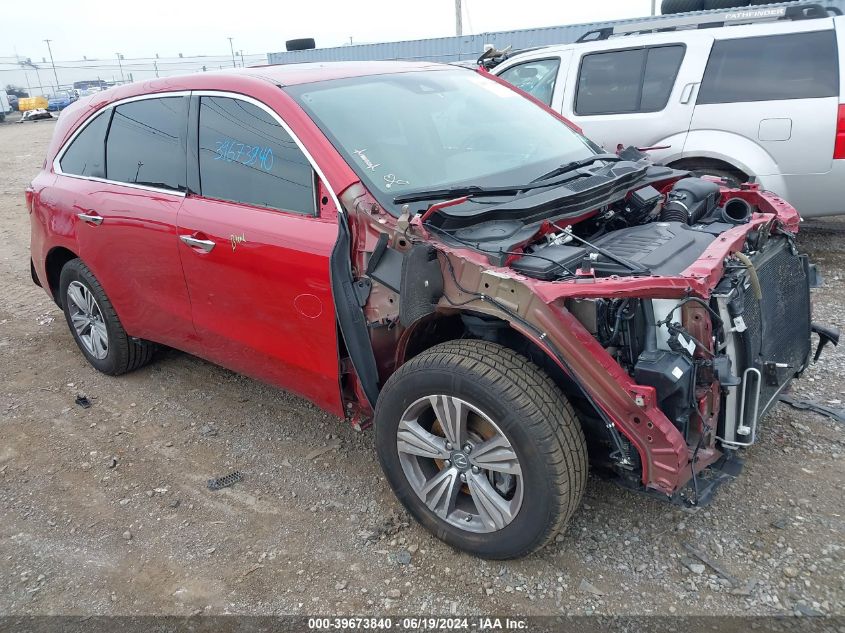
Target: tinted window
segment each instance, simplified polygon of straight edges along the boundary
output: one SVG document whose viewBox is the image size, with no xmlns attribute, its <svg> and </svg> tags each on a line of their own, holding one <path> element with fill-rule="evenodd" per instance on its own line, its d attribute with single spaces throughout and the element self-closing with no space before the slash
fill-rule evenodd
<svg viewBox="0 0 845 633">
<path fill-rule="evenodd" d="M 61 170 L 65 173 L 85 176 L 100 177 L 105 177 L 105 137 L 111 112 L 107 111 L 96 116 L 77 136 L 67 149 L 60 161 Z"/>
<path fill-rule="evenodd" d="M 580 115 L 588 115 L 645 112 L 655 112 L 663 109 L 667 104 L 686 49 L 679 45 L 596 53 L 583 56 L 579 78 L 575 112 Z"/>
<path fill-rule="evenodd" d="M 793 99 L 839 96 L 839 77 L 837 49 L 834 30 L 814 32 L 716 41 L 706 68 L 698 99 L 699 104 Z"/>
<path fill-rule="evenodd" d="M 530 94 L 549 106 L 552 100 L 553 92 L 560 64 L 560 58 L 552 58 L 554 59 L 537 60 L 517 65 L 506 70 L 499 75 L 503 79 Z"/>
<path fill-rule="evenodd" d="M 108 135 L 106 171 L 109 180 L 146 185 L 169 189 L 184 190 L 186 186 L 185 134 L 187 123 L 187 97 L 165 97 L 132 102 L 116 107 Z"/>
<path fill-rule="evenodd" d="M 202 97 L 200 104 L 199 155 L 201 190 L 202 196 L 305 214 L 315 214 L 313 175 L 310 163 L 290 136 L 273 117 L 261 108 L 241 100 L 221 97 Z"/>
<path fill-rule="evenodd" d="M 659 47 L 649 49 L 644 74 L 640 111 L 649 112 L 662 110 L 667 104 L 684 56 L 684 48 L 679 46 Z"/>
</svg>

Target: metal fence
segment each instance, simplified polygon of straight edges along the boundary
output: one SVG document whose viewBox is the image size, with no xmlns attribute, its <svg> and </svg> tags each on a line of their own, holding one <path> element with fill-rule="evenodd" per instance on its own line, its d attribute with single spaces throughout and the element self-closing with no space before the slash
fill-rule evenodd
<svg viewBox="0 0 845 633">
<path fill-rule="evenodd" d="M 389 60 L 450 62 L 476 59 L 483 51 L 485 45 L 491 44 L 499 48 L 509 46 L 518 49 L 573 42 L 588 31 L 610 26 L 673 18 L 678 16 L 647 17 L 605 22 L 483 33 L 472 35 L 357 45 L 284 52 L 268 53 L 268 63 L 273 64 L 283 64 L 307 62 Z M 835 7 L 845 12 L 845 0 L 828 0 L 821 3 L 827 6 Z M 807 2 L 784 2 L 773 6 L 788 6 Z M 719 10 L 696 12 L 696 14 L 723 13 Z"/>
</svg>

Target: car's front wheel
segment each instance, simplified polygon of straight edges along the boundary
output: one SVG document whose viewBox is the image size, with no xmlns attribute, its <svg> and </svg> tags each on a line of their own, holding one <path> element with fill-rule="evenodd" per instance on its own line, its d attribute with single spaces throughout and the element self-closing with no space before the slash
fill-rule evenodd
<svg viewBox="0 0 845 633">
<path fill-rule="evenodd" d="M 138 368 L 151 361 L 155 345 L 128 336 L 114 308 L 96 277 L 80 259 L 72 259 L 61 270 L 59 289 L 61 303 L 68 326 L 78 346 L 90 364 L 103 373 L 116 376 Z"/>
<path fill-rule="evenodd" d="M 501 559 L 524 556 L 542 547 L 564 527 L 581 500 L 587 476 L 587 454 L 584 436 L 570 404 L 550 378 L 527 359 L 503 346 L 476 340 L 462 340 L 441 344 L 424 352 L 401 367 L 386 383 L 376 407 L 376 440 L 379 459 L 390 484 L 400 501 L 422 525 L 448 544 L 483 558 Z"/>
</svg>

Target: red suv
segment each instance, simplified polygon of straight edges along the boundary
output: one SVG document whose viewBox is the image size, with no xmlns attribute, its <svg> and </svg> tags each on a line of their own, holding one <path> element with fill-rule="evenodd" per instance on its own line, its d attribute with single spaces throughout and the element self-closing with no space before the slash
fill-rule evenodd
<svg viewBox="0 0 845 633">
<path fill-rule="evenodd" d="M 480 70 L 432 64 L 360 63 L 266 67 L 136 83 L 93 95 L 70 106 L 59 119 L 44 167 L 26 193 L 32 224 L 32 278 L 62 306 L 73 337 L 92 366 L 113 376 L 149 363 L 156 345 L 172 346 L 297 393 L 361 429 L 374 420 L 379 460 L 397 497 L 424 526 L 451 545 L 491 559 L 522 556 L 544 545 L 563 527 L 580 502 L 590 464 L 623 484 L 678 503 L 703 504 L 717 484 L 737 472 L 737 450 L 754 442 L 760 420 L 784 387 L 808 365 L 813 327 L 823 343 L 836 340 L 836 331 L 811 324 L 809 291 L 815 270 L 795 246 L 798 215 L 787 203 L 749 184 L 739 189 L 653 164 L 635 147 L 609 155 L 544 105 Z"/>
</svg>

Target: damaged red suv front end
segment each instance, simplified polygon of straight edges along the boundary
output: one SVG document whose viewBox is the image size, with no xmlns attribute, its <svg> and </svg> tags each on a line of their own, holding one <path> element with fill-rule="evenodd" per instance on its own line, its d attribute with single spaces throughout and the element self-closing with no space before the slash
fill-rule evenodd
<svg viewBox="0 0 845 633">
<path fill-rule="evenodd" d="M 156 343 L 175 347 L 299 394 L 359 428 L 374 424 L 376 452 L 389 484 L 410 513 L 437 537 L 474 555 L 499 559 L 528 555 L 556 537 L 579 506 L 589 471 L 608 473 L 624 486 L 679 503 L 703 504 L 721 482 L 737 474 L 741 449 L 755 443 L 764 416 L 786 386 L 810 364 L 812 332 L 819 335 L 818 349 L 838 339 L 838 332 L 812 323 L 810 293 L 816 271 L 795 243 L 800 217 L 788 203 L 757 187 L 692 177 L 689 173 L 654 164 L 636 147 L 608 154 L 539 102 L 481 71 L 437 64 L 378 63 L 279 66 L 194 75 L 120 87 L 74 105 L 60 118 L 47 162 L 27 193 L 32 225 L 32 276 L 63 309 L 71 335 L 92 366 L 114 376 L 151 362 Z"/>
<path fill-rule="evenodd" d="M 354 277 L 366 283 L 363 307 L 376 364 L 373 380 L 383 379 L 416 355 L 442 341 L 460 338 L 480 339 L 518 350 L 549 373 L 575 408 L 589 445 L 591 464 L 608 468 L 624 485 L 690 504 L 704 503 L 724 477 L 738 473 L 737 449 L 753 444 L 758 423 L 790 381 L 802 373 L 811 359 L 810 290 L 816 271 L 795 244 L 800 217 L 787 202 L 753 184 L 737 184 L 690 177 L 689 173 L 651 164 L 645 154 L 632 147 L 610 156 L 585 140 L 591 151 L 519 186 L 459 184 L 422 190 L 412 187 L 402 174 L 375 179 L 386 160 L 374 143 L 347 141 L 311 87 L 292 92 L 361 175 L 364 186 L 347 189 L 341 200 L 350 213 Z M 366 420 L 374 397 L 367 397 L 365 363 L 353 355 L 351 406 L 360 408 L 355 421 Z M 489 129 L 472 139 L 476 152 L 499 148 Z M 571 137 L 581 136 L 570 124 Z"/>
</svg>

